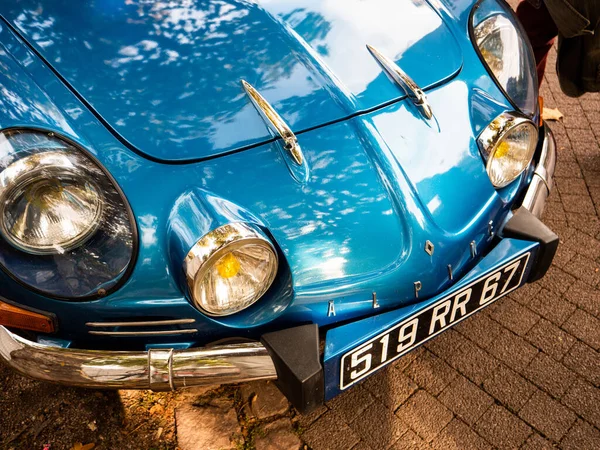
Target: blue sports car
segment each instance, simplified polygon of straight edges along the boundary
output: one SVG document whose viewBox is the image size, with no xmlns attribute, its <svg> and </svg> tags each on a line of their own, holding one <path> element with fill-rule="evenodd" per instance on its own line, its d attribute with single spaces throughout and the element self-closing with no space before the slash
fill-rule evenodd
<svg viewBox="0 0 600 450">
<path fill-rule="evenodd" d="M 541 121 L 534 57 L 520 25 L 503 0 L 126 0 L 13 0 L 0 3 L 0 360 L 18 372 L 37 379 L 83 387 L 168 390 L 199 385 L 273 379 L 299 411 L 309 411 L 495 301 L 547 273 L 559 240 L 539 219 L 551 189 L 556 155 L 553 135 Z"/>
</svg>

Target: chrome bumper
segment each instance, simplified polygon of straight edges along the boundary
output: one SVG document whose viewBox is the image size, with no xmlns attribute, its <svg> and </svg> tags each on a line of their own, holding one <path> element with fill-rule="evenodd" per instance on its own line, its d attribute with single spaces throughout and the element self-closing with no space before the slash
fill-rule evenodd
<svg viewBox="0 0 600 450">
<path fill-rule="evenodd" d="M 523 201 L 523 206 L 538 218 L 541 218 L 547 198 L 553 187 L 553 175 L 555 170 L 556 160 L 556 143 L 553 135 L 548 126 L 543 126 L 543 139 L 541 153 L 538 164 L 535 169 L 531 183 L 527 191 Z"/>
<path fill-rule="evenodd" d="M 233 383 L 277 378 L 275 367 L 267 349 L 260 343 L 251 343 L 182 350 L 164 349 L 153 349 L 143 352 L 133 352 L 78 350 L 47 346 L 29 341 L 0 326 L 0 359 L 12 369 L 24 375 L 35 379 L 74 386 L 94 388 L 141 389 L 162 391 L 195 386 Z"/>
</svg>

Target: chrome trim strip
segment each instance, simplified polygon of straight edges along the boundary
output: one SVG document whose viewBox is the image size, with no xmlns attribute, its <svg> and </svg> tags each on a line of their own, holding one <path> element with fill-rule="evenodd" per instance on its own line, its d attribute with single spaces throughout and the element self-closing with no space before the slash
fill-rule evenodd
<svg viewBox="0 0 600 450">
<path fill-rule="evenodd" d="M 96 328 L 119 327 L 132 327 L 155 326 L 164 326 L 186 324 L 191 324 L 197 321 L 194 319 L 175 319 L 173 320 L 151 321 L 141 322 L 143 321 L 133 322 L 90 322 L 86 323 L 86 326 Z"/>
<path fill-rule="evenodd" d="M 366 45 L 373 57 L 377 60 L 384 70 L 392 79 L 405 93 L 425 118 L 432 119 L 433 115 L 433 112 L 426 95 L 420 87 L 393 61 L 388 58 L 371 45 Z"/>
<path fill-rule="evenodd" d="M 524 198 L 522 205 L 533 214 L 537 217 L 541 218 L 547 198 L 553 187 L 553 176 L 556 164 L 556 143 L 553 135 L 548 126 L 544 126 L 544 138 L 540 158 L 533 175 L 532 180 Z"/>
<path fill-rule="evenodd" d="M 117 336 L 121 337 L 130 336 L 159 336 L 170 335 L 191 334 L 199 332 L 197 329 L 176 329 L 174 330 L 146 331 L 120 331 L 116 332 L 106 331 L 88 331 L 88 334 L 92 335 L 105 336 Z"/>
<path fill-rule="evenodd" d="M 240 81 L 247 94 L 264 121 L 272 132 L 281 138 L 284 142 L 284 146 L 289 152 L 295 163 L 299 165 L 303 165 L 304 157 L 301 148 L 295 135 L 287 124 L 269 103 L 262 96 L 253 86 L 244 80 Z"/>
<path fill-rule="evenodd" d="M 82 350 L 54 347 L 31 342 L 9 331 L 0 325 L 0 359 L 12 369 L 24 375 L 35 379 L 74 386 L 93 388 L 138 389 L 149 389 L 161 391 L 195 386 L 234 383 L 257 380 L 276 379 L 277 375 L 273 362 L 266 348 L 260 343 L 249 343 L 182 350 L 168 349 L 153 349 L 137 352 Z"/>
</svg>

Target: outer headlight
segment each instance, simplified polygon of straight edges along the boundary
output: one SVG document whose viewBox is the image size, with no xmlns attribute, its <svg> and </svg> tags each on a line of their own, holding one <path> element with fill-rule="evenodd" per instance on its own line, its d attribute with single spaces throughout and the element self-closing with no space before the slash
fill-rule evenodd
<svg viewBox="0 0 600 450">
<path fill-rule="evenodd" d="M 530 117 L 534 116 L 537 110 L 538 88 L 535 59 L 528 40 L 520 24 L 510 9 L 494 0 L 483 0 L 474 10 L 472 21 L 473 38 L 484 63 L 500 88 L 504 91 L 508 99 L 524 114 Z"/>
<path fill-rule="evenodd" d="M 275 279 L 278 266 L 277 254 L 271 242 L 259 231 L 243 223 L 232 223 L 217 228 L 200 239 L 189 252 L 184 263 L 184 269 L 192 298 L 198 308 L 210 316 L 224 316 L 236 313 L 252 305 L 264 295 Z"/>
<path fill-rule="evenodd" d="M 78 247 L 94 234 L 99 226 L 105 200 L 97 182 L 94 169 L 89 160 L 78 154 L 69 155 L 60 151 L 49 151 L 27 156 L 12 163 L 0 173 L 0 232 L 5 239 L 17 248 L 31 254 L 60 254 Z"/>
<path fill-rule="evenodd" d="M 496 118 L 481 134 L 478 140 L 480 150 L 486 162 L 486 170 L 494 187 L 501 188 L 506 186 L 517 178 L 531 162 L 538 142 L 538 131 L 536 127 L 529 119 L 508 113 L 504 113 Z"/>
<path fill-rule="evenodd" d="M 0 264 L 8 274 L 42 294 L 59 299 L 88 299 L 105 295 L 117 288 L 124 279 L 134 257 L 135 231 L 131 213 L 119 189 L 98 164 L 73 144 L 59 138 L 53 134 L 30 130 L 9 130 L 0 133 Z"/>
</svg>

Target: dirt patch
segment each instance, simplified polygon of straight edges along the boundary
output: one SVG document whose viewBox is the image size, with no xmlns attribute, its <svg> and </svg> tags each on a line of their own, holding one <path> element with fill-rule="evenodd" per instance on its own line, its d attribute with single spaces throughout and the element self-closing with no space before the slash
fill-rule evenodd
<svg viewBox="0 0 600 450">
<path fill-rule="evenodd" d="M 46 444 L 50 445 L 50 450 L 69 450 L 94 443 L 94 449 L 147 450 L 176 449 L 174 410 L 179 394 L 142 391 L 97 391 L 57 386 L 27 379 L 13 373 L 0 364 L 0 450 L 16 449 L 43 450 Z"/>
</svg>

